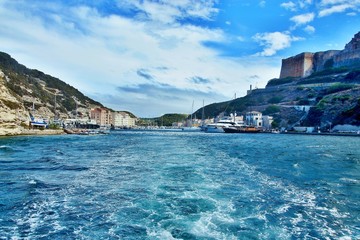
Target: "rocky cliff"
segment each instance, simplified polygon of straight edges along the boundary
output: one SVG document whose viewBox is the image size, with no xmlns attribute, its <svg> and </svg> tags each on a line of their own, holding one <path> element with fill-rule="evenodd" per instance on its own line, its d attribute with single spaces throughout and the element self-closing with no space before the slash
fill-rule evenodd
<svg viewBox="0 0 360 240">
<path fill-rule="evenodd" d="M 287 58 L 282 60 L 282 65 L 280 74 L 280 78 L 293 77 L 306 77 L 311 75 L 311 74 L 331 68 L 340 68 L 345 67 L 347 68 L 360 66 L 360 32 L 355 34 L 351 41 L 347 44 L 343 50 L 331 50 L 322 52 L 310 53 L 302 53 L 292 57 Z"/>
<path fill-rule="evenodd" d="M 23 133 L 29 124 L 31 114 L 35 117 L 48 119 L 50 121 L 55 119 L 72 118 L 76 116 L 81 117 L 88 117 L 90 108 L 95 107 L 103 107 L 101 103 L 95 101 L 85 96 L 81 92 L 57 78 L 51 76 L 37 70 L 29 69 L 19 63 L 8 54 L 0 52 L 0 135 L 14 135 Z"/>
<path fill-rule="evenodd" d="M 5 84 L 8 80 L 5 75 L 1 70 L 0 72 L 0 135 L 13 135 L 20 134 L 24 126 L 28 124 L 29 120 L 29 116 L 28 112 L 25 108 L 20 99 L 17 95 L 16 98 L 8 89 Z"/>
</svg>

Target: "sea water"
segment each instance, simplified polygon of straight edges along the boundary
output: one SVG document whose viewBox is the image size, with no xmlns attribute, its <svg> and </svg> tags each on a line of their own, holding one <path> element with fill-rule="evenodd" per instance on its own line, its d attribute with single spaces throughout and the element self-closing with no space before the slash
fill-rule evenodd
<svg viewBox="0 0 360 240">
<path fill-rule="evenodd" d="M 360 239 L 360 137 L 315 136 L 272 134 L 208 134 L 204 133 L 120 131 L 108 135 L 86 136 L 74 135 L 0 138 L 0 239 L 345 239 Z"/>
</svg>

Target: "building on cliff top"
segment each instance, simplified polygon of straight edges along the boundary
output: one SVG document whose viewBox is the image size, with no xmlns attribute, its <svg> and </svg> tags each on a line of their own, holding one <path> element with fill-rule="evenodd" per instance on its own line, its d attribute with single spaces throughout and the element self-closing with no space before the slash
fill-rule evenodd
<svg viewBox="0 0 360 240">
<path fill-rule="evenodd" d="M 360 66 L 360 33 L 359 31 L 345 47 L 344 50 L 332 50 L 321 52 L 311 53 L 307 52 L 299 54 L 295 56 L 287 58 L 282 60 L 282 65 L 280 74 L 280 78 L 293 77 L 306 77 L 312 74 L 312 73 L 321 71 L 330 68 L 349 67 L 356 66 Z"/>
</svg>

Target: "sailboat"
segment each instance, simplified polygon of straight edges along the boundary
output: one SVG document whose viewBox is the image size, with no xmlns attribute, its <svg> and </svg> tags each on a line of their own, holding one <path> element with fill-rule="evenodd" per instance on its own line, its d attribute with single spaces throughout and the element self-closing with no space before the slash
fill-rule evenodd
<svg viewBox="0 0 360 240">
<path fill-rule="evenodd" d="M 183 127 L 182 130 L 183 131 L 190 132 L 194 132 L 201 131 L 201 128 L 199 127 L 193 126 L 193 114 L 194 102 L 193 100 L 192 107 L 190 122 L 190 126 Z"/>
</svg>

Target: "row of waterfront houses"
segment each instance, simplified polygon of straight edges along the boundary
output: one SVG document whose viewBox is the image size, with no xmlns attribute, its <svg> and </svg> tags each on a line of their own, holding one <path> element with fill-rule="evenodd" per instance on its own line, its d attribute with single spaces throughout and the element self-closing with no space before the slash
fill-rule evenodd
<svg viewBox="0 0 360 240">
<path fill-rule="evenodd" d="M 262 115 L 262 113 L 257 111 L 249 111 L 251 112 L 247 112 L 244 116 L 242 115 L 231 114 L 227 117 L 223 115 L 226 113 L 221 113 L 220 115 L 215 118 L 202 120 L 198 119 L 192 119 L 192 123 L 190 119 L 185 122 L 179 122 L 173 123 L 173 127 L 194 126 L 198 126 L 210 124 L 215 123 L 224 119 L 227 119 L 242 125 L 252 126 L 263 129 L 264 130 L 268 130 L 272 129 L 272 127 L 273 117 L 271 116 L 266 115 Z"/>
<path fill-rule="evenodd" d="M 97 125 L 104 126 L 112 126 L 116 128 L 122 128 L 126 127 L 126 128 L 135 126 L 136 120 L 136 118 L 132 118 L 127 112 L 116 111 L 114 112 L 108 109 L 104 108 L 95 108 L 90 110 L 90 119 L 95 121 Z"/>
</svg>

